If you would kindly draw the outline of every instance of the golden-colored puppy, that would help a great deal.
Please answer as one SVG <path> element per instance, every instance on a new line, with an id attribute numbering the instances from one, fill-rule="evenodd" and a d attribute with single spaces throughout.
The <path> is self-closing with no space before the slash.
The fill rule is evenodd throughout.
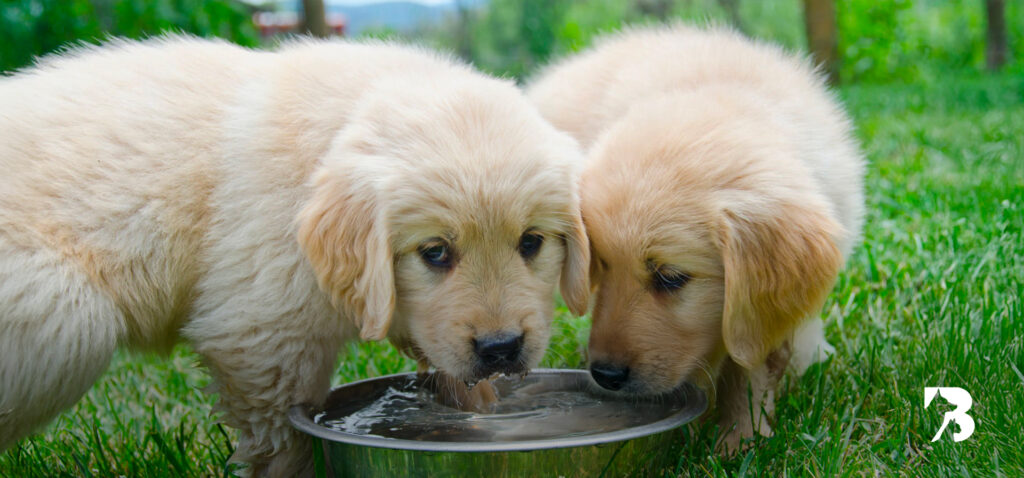
<path id="1" fill-rule="evenodd" d="M 574 135 L 590 151 L 581 185 L 582 209 L 592 247 L 591 280 L 597 289 L 589 351 L 592 375 L 604 388 L 640 395 L 667 393 L 689 379 L 713 392 L 730 449 L 743 437 L 771 431 L 762 410 L 772 414 L 774 385 L 790 358 L 801 372 L 817 355 L 830 352 L 817 314 L 861 228 L 863 160 L 850 136 L 850 123 L 810 65 L 773 46 L 752 42 L 731 31 L 678 26 L 625 32 L 603 40 L 596 47 L 550 68 L 530 89 L 531 98 L 553 124 Z M 754 394 L 753 411 L 747 404 L 748 383 Z"/>
<path id="2" fill-rule="evenodd" d="M 396 45 L 308 41 L 292 43 L 275 52 L 257 52 L 224 43 L 174 37 L 145 42 L 118 42 L 63 54 L 0 82 L 0 382 L 0 449 L 6 448 L 76 402 L 103 372 L 117 346 L 164 349 L 183 335 L 210 366 L 224 420 L 240 432 L 235 458 L 253 464 L 253 473 L 287 477 L 308 470 L 308 445 L 288 424 L 285 413 L 293 404 L 323 400 L 341 343 L 352 338 L 388 339 L 456 380 L 474 381 L 499 372 L 522 373 L 537 363 L 547 345 L 556 284 L 574 312 L 587 308 L 589 251 L 579 215 L 576 181 L 583 159 L 574 140 L 547 124 L 512 83 L 489 78 L 439 55 Z"/>

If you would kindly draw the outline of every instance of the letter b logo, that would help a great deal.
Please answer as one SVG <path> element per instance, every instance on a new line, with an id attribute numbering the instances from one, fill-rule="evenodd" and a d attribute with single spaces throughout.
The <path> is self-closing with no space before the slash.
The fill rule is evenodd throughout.
<path id="1" fill-rule="evenodd" d="M 972 417 L 966 414 L 973 404 L 972 398 L 967 390 L 957 387 L 925 387 L 924 406 L 928 407 L 937 393 L 949 403 L 957 407 L 953 411 L 945 412 L 943 423 L 931 442 L 937 441 L 951 421 L 958 425 L 959 431 L 953 433 L 953 442 L 959 442 L 971 437 L 975 428 L 975 423 Z"/>

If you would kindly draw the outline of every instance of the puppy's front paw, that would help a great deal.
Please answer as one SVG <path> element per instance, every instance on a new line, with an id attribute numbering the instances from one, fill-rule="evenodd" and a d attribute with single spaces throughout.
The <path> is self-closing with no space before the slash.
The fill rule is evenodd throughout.
<path id="1" fill-rule="evenodd" d="M 237 470 L 236 476 L 252 478 L 314 477 L 312 449 L 311 438 L 293 431 L 287 445 L 275 451 L 270 451 L 264 447 L 254 446 L 255 441 L 251 438 L 241 437 L 239 444 L 229 462 L 248 465 Z"/>
<path id="2" fill-rule="evenodd" d="M 288 477 L 305 478 L 310 478 L 314 476 L 312 449 L 312 445 L 311 440 L 307 437 L 302 437 L 293 441 L 291 446 L 287 449 L 275 454 L 272 458 L 266 469 L 266 476 L 269 478 L 284 478 Z"/>
<path id="3" fill-rule="evenodd" d="M 765 416 L 761 414 L 757 428 L 753 427 L 749 417 L 738 420 L 720 420 L 720 428 L 723 432 L 722 436 L 716 447 L 716 451 L 722 456 L 729 457 L 747 450 L 752 446 L 755 440 L 755 435 L 760 435 L 766 437 L 770 437 L 774 433 Z"/>

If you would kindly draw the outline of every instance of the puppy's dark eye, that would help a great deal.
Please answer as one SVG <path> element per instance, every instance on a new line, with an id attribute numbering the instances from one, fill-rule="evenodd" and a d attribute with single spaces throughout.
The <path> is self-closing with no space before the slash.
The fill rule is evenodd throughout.
<path id="1" fill-rule="evenodd" d="M 435 243 L 426 244 L 420 247 L 419 254 L 425 263 L 433 267 L 448 269 L 452 267 L 452 256 L 448 245 L 444 243 Z"/>
<path id="2" fill-rule="evenodd" d="M 528 260 L 537 255 L 543 244 L 544 236 L 535 232 L 526 232 L 521 236 L 518 247 L 518 251 L 523 258 Z"/>
<path id="3" fill-rule="evenodd" d="M 688 283 L 691 277 L 685 273 L 662 267 L 655 269 L 652 275 L 652 280 L 654 289 L 661 292 L 672 292 L 680 289 Z"/>

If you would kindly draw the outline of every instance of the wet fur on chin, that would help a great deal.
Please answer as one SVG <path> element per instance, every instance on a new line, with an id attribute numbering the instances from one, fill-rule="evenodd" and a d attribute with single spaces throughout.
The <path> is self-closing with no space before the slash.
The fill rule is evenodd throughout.
<path id="1" fill-rule="evenodd" d="M 576 183 L 582 159 L 575 142 L 546 123 L 511 83 L 490 78 L 433 52 L 382 43 L 296 41 L 275 52 L 256 52 L 222 42 L 170 36 L 145 42 L 113 41 L 101 47 L 85 47 L 43 60 L 39 66 L 0 81 L 0 272 L 0 447 L 9 447 L 75 403 L 102 373 L 118 346 L 164 351 L 183 336 L 209 366 L 223 421 L 239 431 L 234 460 L 248 462 L 252 475 L 289 476 L 310 472 L 309 445 L 287 422 L 286 410 L 296 403 L 320 403 L 325 397 L 340 346 L 345 340 L 387 338 L 456 376 L 468 374 L 472 334 L 505 327 L 528 331 L 525 365 L 535 365 L 546 345 L 554 291 L 558 285 L 575 312 L 587 307 L 589 251 L 580 216 Z M 417 247 L 431 237 L 446 237 L 460 251 L 459 264 L 447 273 L 426 268 Z M 528 227 L 546 235 L 543 249 L 529 262 L 516 254 L 516 243 Z"/>
<path id="2" fill-rule="evenodd" d="M 596 290 L 589 350 L 589 360 L 629 367 L 629 378 L 622 390 L 633 395 L 669 393 L 684 381 L 694 381 L 710 392 L 726 437 L 725 448 L 735 449 L 743 437 L 769 432 L 775 385 L 787 362 L 801 369 L 830 352 L 817 316 L 843 262 L 858 239 L 863 218 L 863 160 L 850 134 L 851 124 L 811 67 L 774 46 L 757 43 L 725 29 L 676 26 L 631 30 L 599 40 L 594 48 L 549 67 L 529 87 L 528 94 L 547 118 L 580 141 L 589 154 L 581 185 L 582 210 L 592 248 L 591 281 Z M 651 269 L 662 266 L 684 273 L 689 280 L 678 290 L 658 290 Z M 748 409 L 747 389 L 753 392 L 755 411 Z"/>

